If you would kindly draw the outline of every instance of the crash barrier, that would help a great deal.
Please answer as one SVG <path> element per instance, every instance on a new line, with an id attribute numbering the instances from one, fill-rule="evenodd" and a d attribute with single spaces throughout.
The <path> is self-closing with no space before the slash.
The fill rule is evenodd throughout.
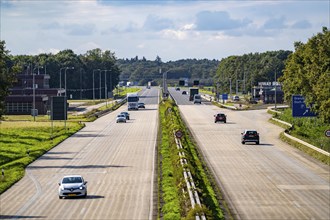
<path id="1" fill-rule="evenodd" d="M 283 134 L 288 138 L 297 142 L 320 153 L 327 156 L 330 156 L 330 153 L 306 142 L 290 135 L 287 133 L 287 129 Z M 272 120 L 273 120 L 280 123 L 284 124 L 288 126 L 292 129 L 293 125 L 289 123 L 285 122 L 275 118 L 272 118 Z"/>
<path id="2" fill-rule="evenodd" d="M 93 116 L 100 117 L 112 111 L 114 110 L 112 109 L 116 109 L 118 108 L 122 105 L 126 103 L 127 99 L 126 96 L 124 99 L 116 100 L 116 104 L 110 108 L 102 111 L 95 112 L 95 113 L 90 116 Z"/>
<path id="3" fill-rule="evenodd" d="M 187 167 L 187 160 L 185 159 L 185 155 L 183 151 L 179 152 L 181 166 L 183 167 L 184 172 L 184 176 L 188 192 L 192 208 L 195 208 L 197 204 L 198 205 L 201 206 L 201 204 L 195 185 L 190 171 Z M 174 133 L 176 144 L 178 149 L 183 149 L 180 139 L 177 138 L 174 131 Z M 204 213 L 200 213 L 200 214 L 195 216 L 195 219 L 198 220 L 206 220 Z"/>

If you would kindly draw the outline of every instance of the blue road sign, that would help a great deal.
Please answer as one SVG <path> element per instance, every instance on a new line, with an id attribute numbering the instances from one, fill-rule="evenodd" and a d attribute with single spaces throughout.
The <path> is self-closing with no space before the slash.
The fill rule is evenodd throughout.
<path id="1" fill-rule="evenodd" d="M 228 94 L 222 94 L 222 99 L 224 100 L 228 100 Z"/>
<path id="2" fill-rule="evenodd" d="M 306 105 L 304 101 L 304 97 L 300 95 L 293 95 L 292 98 L 292 116 L 295 117 L 314 117 L 317 115 L 313 112 L 312 112 L 310 108 L 306 107 Z"/>

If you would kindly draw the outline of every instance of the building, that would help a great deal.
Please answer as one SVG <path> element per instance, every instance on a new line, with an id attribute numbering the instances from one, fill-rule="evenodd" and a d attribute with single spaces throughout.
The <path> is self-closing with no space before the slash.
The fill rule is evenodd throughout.
<path id="1" fill-rule="evenodd" d="M 283 103 L 284 97 L 284 93 L 283 93 L 281 84 L 278 82 L 259 82 L 258 85 L 253 87 L 253 97 L 263 101 L 266 104 L 275 103 L 275 99 L 276 99 L 276 103 Z M 276 92 L 275 90 L 276 87 Z"/>
<path id="2" fill-rule="evenodd" d="M 27 72 L 25 73 L 17 75 L 17 82 L 9 89 L 10 95 L 6 97 L 5 102 L 6 110 L 6 114 L 11 115 L 33 115 L 33 112 L 36 112 L 35 116 L 39 114 L 44 115 L 50 110 L 51 98 L 53 96 L 59 96 L 63 89 L 49 88 L 49 84 L 50 76 L 47 74 L 32 74 Z M 37 111 L 33 111 L 34 105 L 36 110 Z M 33 90 L 33 84 L 35 85 Z"/>

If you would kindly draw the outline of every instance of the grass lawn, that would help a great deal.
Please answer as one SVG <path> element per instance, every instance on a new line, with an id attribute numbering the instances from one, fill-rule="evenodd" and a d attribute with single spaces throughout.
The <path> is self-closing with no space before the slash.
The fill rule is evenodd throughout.
<path id="1" fill-rule="evenodd" d="M 64 122 L 54 122 L 52 127 L 50 122 L 18 121 L 0 121 L 0 169 L 5 173 L 0 178 L 0 193 L 4 192 L 8 188 L 24 176 L 25 167 L 49 150 L 82 128 L 84 124 L 73 122 L 67 122 L 66 124 L 67 132 L 64 128 Z"/>

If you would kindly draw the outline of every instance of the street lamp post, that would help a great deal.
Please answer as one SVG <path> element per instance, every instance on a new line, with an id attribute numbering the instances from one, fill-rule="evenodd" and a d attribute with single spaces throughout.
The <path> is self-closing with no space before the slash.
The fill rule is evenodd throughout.
<path id="1" fill-rule="evenodd" d="M 35 74 L 34 73 L 35 67 L 32 72 L 33 76 L 33 80 L 32 84 L 33 88 L 33 110 L 32 111 L 34 120 L 35 122 Z"/>
<path id="2" fill-rule="evenodd" d="M 107 106 L 107 85 L 106 80 L 107 82 L 106 78 L 106 74 L 108 70 L 104 70 L 100 70 L 100 73 L 103 71 L 105 72 L 104 76 L 105 80 L 104 79 L 105 90 L 104 95 L 106 102 L 106 108 Z M 100 81 L 100 86 L 101 84 L 101 79 Z M 101 73 L 100 76 L 101 78 Z"/>
<path id="3" fill-rule="evenodd" d="M 230 98 L 232 94 L 232 82 L 231 78 L 229 78 L 230 84 Z"/>
<path id="4" fill-rule="evenodd" d="M 67 89 L 66 76 L 66 71 L 69 69 L 74 69 L 74 67 L 66 67 L 65 70 L 65 97 L 67 97 Z"/>
<path id="5" fill-rule="evenodd" d="M 37 66 L 33 68 L 32 72 L 33 78 L 32 82 L 33 90 L 33 108 L 32 112 L 34 119 L 35 122 L 36 111 L 35 100 L 35 72 L 34 74 L 35 69 L 38 69 L 38 76 L 39 74 L 39 68 L 40 68 L 38 64 Z M 43 68 L 42 66 L 41 68 Z"/>
<path id="6" fill-rule="evenodd" d="M 82 70 L 84 69 L 80 68 L 80 100 L 82 100 Z"/>
<path id="7" fill-rule="evenodd" d="M 101 91 L 102 93 L 101 89 L 102 91 L 101 86 L 101 69 L 99 72 L 99 98 L 101 102 L 101 98 L 103 98 L 101 96 Z"/>
<path id="8" fill-rule="evenodd" d="M 93 70 L 93 101 L 95 101 L 95 92 L 94 79 L 94 72 L 96 71 L 100 71 L 100 69 L 95 69 L 97 70 Z"/>
<path id="9" fill-rule="evenodd" d="M 65 96 L 64 101 L 65 99 L 64 110 L 64 114 L 65 112 L 64 118 L 65 126 L 65 130 L 66 132 L 66 127 L 67 111 L 67 91 L 66 93 L 67 89 L 66 76 L 66 71 L 69 69 L 74 69 L 74 67 L 66 67 L 65 70 Z"/>
<path id="10" fill-rule="evenodd" d="M 59 86 L 60 90 L 60 96 L 62 96 L 61 89 L 61 73 L 62 69 L 66 69 L 66 67 L 62 67 L 64 68 L 60 68 L 60 88 Z"/>
<path id="11" fill-rule="evenodd" d="M 277 81 L 276 83 L 277 79 L 277 69 L 275 69 L 275 83 L 274 81 L 275 85 L 275 112 L 277 109 Z"/>

